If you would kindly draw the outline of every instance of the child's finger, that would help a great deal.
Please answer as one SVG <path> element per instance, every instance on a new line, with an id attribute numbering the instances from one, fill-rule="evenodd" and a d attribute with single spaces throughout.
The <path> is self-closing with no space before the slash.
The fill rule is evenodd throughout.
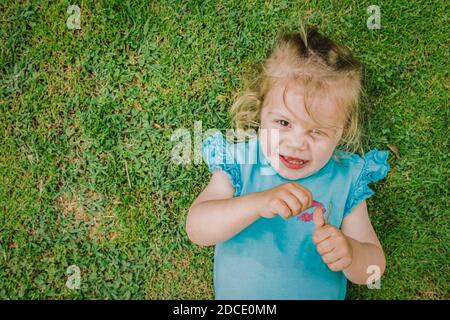
<path id="1" fill-rule="evenodd" d="M 277 206 L 276 211 L 282 218 L 287 219 L 292 215 L 292 212 L 286 202 L 280 199 Z"/>
<path id="2" fill-rule="evenodd" d="M 302 211 L 302 204 L 298 198 L 291 192 L 286 190 L 286 192 L 283 197 L 283 199 L 286 204 L 289 208 L 291 212 L 291 215 L 294 216 L 298 214 Z"/>
<path id="3" fill-rule="evenodd" d="M 348 268 L 351 263 L 352 262 L 348 260 L 350 259 L 343 258 L 340 258 L 340 259 L 334 262 L 327 264 L 330 270 L 337 272 L 337 271 L 341 271 L 347 268 Z"/>
<path id="4" fill-rule="evenodd" d="M 316 245 L 316 248 L 319 254 L 323 256 L 324 255 L 329 253 L 335 249 L 335 245 L 334 245 L 333 241 L 329 241 L 332 239 L 327 239 L 321 242 Z"/>
<path id="5" fill-rule="evenodd" d="M 327 264 L 327 265 L 330 264 L 334 263 L 340 260 L 341 259 L 341 255 L 340 257 L 334 250 L 330 252 L 322 255 L 321 257 L 322 257 L 323 262 Z"/>
<path id="6" fill-rule="evenodd" d="M 320 243 L 328 238 L 333 236 L 335 233 L 335 231 L 333 227 L 329 225 L 325 225 L 323 226 L 315 229 L 315 230 L 313 234 L 313 240 L 316 245 Z"/>
<path id="7" fill-rule="evenodd" d="M 298 183 L 296 183 L 294 184 L 293 193 L 294 191 L 297 196 L 298 194 L 299 199 L 302 199 L 302 204 L 305 206 L 302 211 L 303 211 L 311 207 L 312 206 L 313 198 L 311 191 L 302 185 Z"/>
<path id="8" fill-rule="evenodd" d="M 324 219 L 322 210 L 320 208 L 316 208 L 313 213 L 313 221 L 316 227 L 317 228 L 321 227 L 325 225 L 325 221 Z"/>
<path id="9" fill-rule="evenodd" d="M 296 188 L 293 188 L 289 190 L 289 191 L 295 199 L 296 203 L 298 203 L 298 209 L 297 207 L 295 212 L 294 210 L 294 215 L 300 214 L 302 212 L 309 208 L 311 203 L 312 203 L 312 200 L 308 199 L 308 195 Z"/>

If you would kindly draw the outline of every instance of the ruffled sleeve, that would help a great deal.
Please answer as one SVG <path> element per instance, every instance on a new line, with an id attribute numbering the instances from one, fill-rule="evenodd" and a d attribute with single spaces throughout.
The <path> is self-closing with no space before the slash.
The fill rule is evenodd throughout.
<path id="1" fill-rule="evenodd" d="M 371 150 L 362 157 L 358 157 L 358 162 L 362 164 L 358 167 L 362 168 L 355 182 L 346 202 L 344 212 L 344 216 L 350 213 L 354 207 L 358 205 L 362 201 L 374 195 L 375 193 L 367 184 L 381 180 L 385 177 L 390 169 L 390 167 L 387 161 L 388 157 L 388 151 Z"/>
<path id="2" fill-rule="evenodd" d="M 203 141 L 202 148 L 202 152 L 203 158 L 207 165 L 210 172 L 213 173 L 216 168 L 220 168 L 220 170 L 227 174 L 235 190 L 234 196 L 240 195 L 242 184 L 241 186 L 240 168 L 236 161 L 234 149 L 223 137 L 221 133 L 217 132 L 216 134 L 208 137 Z"/>

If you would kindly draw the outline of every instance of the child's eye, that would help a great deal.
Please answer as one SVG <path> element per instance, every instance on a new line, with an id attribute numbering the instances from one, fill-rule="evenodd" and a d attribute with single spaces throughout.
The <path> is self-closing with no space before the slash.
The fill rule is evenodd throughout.
<path id="1" fill-rule="evenodd" d="M 289 122 L 285 120 L 277 120 L 276 122 L 282 126 L 284 127 L 288 127 L 289 126 Z"/>
<path id="2" fill-rule="evenodd" d="M 313 129 L 311 132 L 311 133 L 319 135 L 325 135 L 325 133 L 317 129 Z"/>

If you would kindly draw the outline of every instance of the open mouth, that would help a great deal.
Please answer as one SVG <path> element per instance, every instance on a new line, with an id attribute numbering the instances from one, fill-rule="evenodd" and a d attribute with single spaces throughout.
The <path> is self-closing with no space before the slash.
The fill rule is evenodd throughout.
<path id="1" fill-rule="evenodd" d="M 295 170 L 303 168 L 309 163 L 309 160 L 305 160 L 293 157 L 284 156 L 280 154 L 279 156 L 282 163 L 287 167 L 291 169 L 295 169 Z"/>

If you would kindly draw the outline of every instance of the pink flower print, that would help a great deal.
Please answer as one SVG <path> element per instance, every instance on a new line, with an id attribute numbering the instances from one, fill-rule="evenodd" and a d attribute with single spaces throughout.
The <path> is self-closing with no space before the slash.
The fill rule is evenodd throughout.
<path id="1" fill-rule="evenodd" d="M 300 219 L 301 221 L 308 222 L 312 220 L 312 216 L 314 215 L 304 212 L 306 213 L 303 213 L 297 218 Z"/>
<path id="2" fill-rule="evenodd" d="M 305 211 L 298 216 L 298 219 L 304 222 L 309 222 L 313 219 L 313 215 L 312 213 L 308 213 Z M 326 210 L 322 203 L 318 201 L 314 200 L 313 200 L 311 208 L 313 207 L 317 207 L 321 209 L 323 214 L 325 214 Z"/>

